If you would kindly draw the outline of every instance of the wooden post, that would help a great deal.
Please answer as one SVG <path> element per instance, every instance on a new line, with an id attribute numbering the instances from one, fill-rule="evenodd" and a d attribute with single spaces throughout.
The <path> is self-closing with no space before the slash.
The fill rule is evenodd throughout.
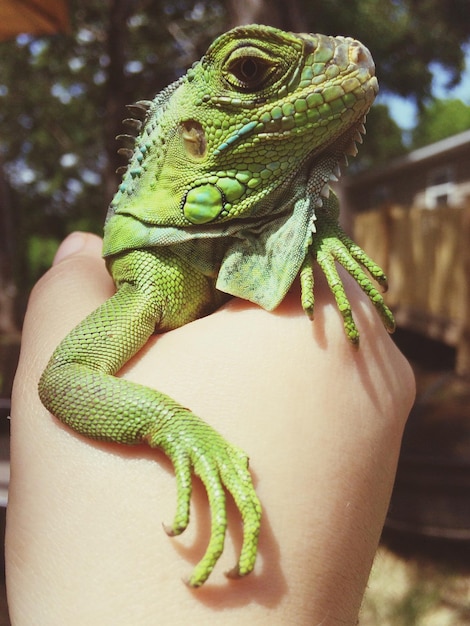
<path id="1" fill-rule="evenodd" d="M 463 271 L 466 278 L 464 282 L 464 287 L 465 293 L 462 298 L 464 311 L 460 314 L 463 321 L 463 325 L 460 338 L 458 342 L 457 348 L 456 371 L 458 375 L 470 377 L 470 276 L 470 205 L 467 205 L 463 212 L 462 224 L 463 244 L 461 250 L 461 259 Z"/>

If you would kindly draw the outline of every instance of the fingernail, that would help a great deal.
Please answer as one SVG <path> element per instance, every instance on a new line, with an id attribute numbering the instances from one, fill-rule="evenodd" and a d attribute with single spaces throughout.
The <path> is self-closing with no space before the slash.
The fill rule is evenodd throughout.
<path id="1" fill-rule="evenodd" d="M 86 239 L 86 234 L 79 232 L 73 232 L 65 238 L 59 247 L 56 253 L 53 261 L 53 265 L 57 264 L 66 258 L 81 251 L 85 247 Z"/>

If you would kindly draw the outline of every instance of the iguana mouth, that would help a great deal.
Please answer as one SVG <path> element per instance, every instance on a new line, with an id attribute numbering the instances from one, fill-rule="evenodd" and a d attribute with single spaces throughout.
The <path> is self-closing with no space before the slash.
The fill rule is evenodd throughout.
<path id="1" fill-rule="evenodd" d="M 358 152 L 357 143 L 363 144 L 363 137 L 366 133 L 365 122 L 367 117 L 363 116 L 359 121 L 321 150 L 313 153 L 308 156 L 306 160 L 309 165 L 309 170 L 322 172 L 321 178 L 322 184 L 317 197 L 317 209 L 323 205 L 323 198 L 328 198 L 330 193 L 330 184 L 338 182 L 341 176 L 341 166 L 348 167 L 348 157 L 355 157 Z"/>

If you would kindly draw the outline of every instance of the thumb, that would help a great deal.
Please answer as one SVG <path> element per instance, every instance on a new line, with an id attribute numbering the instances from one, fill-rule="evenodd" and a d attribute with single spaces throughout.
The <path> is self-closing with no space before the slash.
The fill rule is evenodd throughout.
<path id="1" fill-rule="evenodd" d="M 93 256 L 101 256 L 101 252 L 102 240 L 97 236 L 91 233 L 81 232 L 76 231 L 66 237 L 60 245 L 56 253 L 53 261 L 53 265 L 56 265 L 70 256 L 77 254 L 83 254 Z"/>
<path id="2" fill-rule="evenodd" d="M 102 256 L 101 239 L 92 233 L 75 232 L 64 239 L 56 253 L 52 268 L 43 275 L 32 289 L 29 299 L 23 329 L 23 339 L 25 345 L 28 338 L 41 354 L 52 350 L 72 327 L 114 293 L 114 284 L 106 268 Z"/>

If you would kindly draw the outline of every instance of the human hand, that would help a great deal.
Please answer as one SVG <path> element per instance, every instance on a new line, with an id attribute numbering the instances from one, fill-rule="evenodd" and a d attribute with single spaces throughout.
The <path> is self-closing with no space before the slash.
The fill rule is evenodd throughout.
<path id="1" fill-rule="evenodd" d="M 234 565 L 241 542 L 240 523 L 235 506 L 229 506 L 229 533 L 224 554 L 205 587 L 194 592 L 181 583 L 203 552 L 208 538 L 208 506 L 203 487 L 195 480 L 192 520 L 182 538 L 168 539 L 160 524 L 172 520 L 177 493 L 171 467 L 165 456 L 142 446 L 133 448 L 93 442 L 64 427 L 41 406 L 37 394 L 37 381 L 57 343 L 76 323 L 113 293 L 113 285 L 100 257 L 100 239 L 90 235 L 74 235 L 63 244 L 54 267 L 37 285 L 31 297 L 24 327 L 23 344 L 12 403 L 12 467 L 7 535 L 7 570 L 10 611 L 14 625 L 141 625 L 188 623 L 199 624 L 219 623 L 236 624 L 355 624 L 390 498 L 403 428 L 415 391 L 410 368 L 383 329 L 380 320 L 353 281 L 345 279 L 362 340 L 359 351 L 350 345 L 344 335 L 341 318 L 320 275 L 316 284 L 316 318 L 313 326 L 305 317 L 295 288 L 272 314 L 236 298 L 210 316 L 155 338 L 122 370 L 121 376 L 161 390 L 196 412 L 250 456 L 253 476 L 263 509 L 258 561 L 254 573 L 242 580 L 228 581 L 221 573 Z"/>

